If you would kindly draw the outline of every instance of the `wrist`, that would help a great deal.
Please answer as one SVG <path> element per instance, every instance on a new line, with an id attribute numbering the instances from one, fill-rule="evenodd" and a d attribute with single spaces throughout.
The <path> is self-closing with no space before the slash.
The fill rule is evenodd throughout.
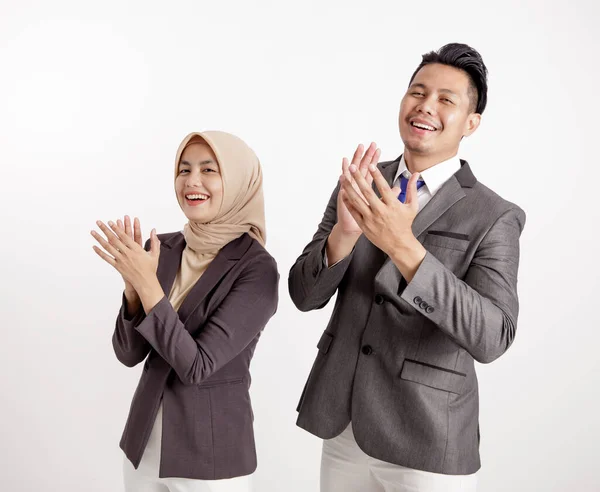
<path id="1" fill-rule="evenodd" d="M 330 239 L 334 242 L 340 245 L 354 247 L 354 246 L 362 234 L 362 231 L 344 231 L 342 227 L 339 223 L 336 223 L 332 229 L 330 235 Z"/>
<path id="2" fill-rule="evenodd" d="M 426 255 L 427 251 L 419 241 L 411 233 L 411 237 L 406 237 L 401 240 L 394 249 L 389 256 L 397 267 L 407 282 L 411 281 Z"/>
<path id="3" fill-rule="evenodd" d="M 326 249 L 327 260 L 329 265 L 333 265 L 350 254 L 354 248 L 358 240 L 362 234 L 362 232 L 344 232 L 339 224 L 335 224 L 327 240 Z"/>
<path id="4" fill-rule="evenodd" d="M 142 305 L 146 314 L 148 314 L 153 308 L 165 295 L 157 278 L 154 278 L 136 287 Z"/>
<path id="5" fill-rule="evenodd" d="M 139 297 L 136 290 L 131 286 L 126 286 L 124 289 L 124 293 L 125 297 L 129 300 L 134 300 L 139 298 Z"/>

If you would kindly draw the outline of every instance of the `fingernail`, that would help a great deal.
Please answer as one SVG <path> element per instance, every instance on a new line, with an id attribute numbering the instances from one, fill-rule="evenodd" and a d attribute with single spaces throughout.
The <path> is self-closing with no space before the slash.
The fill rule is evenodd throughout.
<path id="1" fill-rule="evenodd" d="M 349 169 L 351 173 L 355 173 L 357 170 L 356 166 L 355 165 L 351 165 L 349 168 Z"/>
<path id="2" fill-rule="evenodd" d="M 110 221 L 108 222 L 109 226 L 112 226 L 110 227 L 114 226 L 114 223 L 112 221 Z"/>
<path id="3" fill-rule="evenodd" d="M 99 220 L 97 220 L 96 223 L 99 227 L 101 225 L 101 221 Z"/>
<path id="4" fill-rule="evenodd" d="M 376 170 L 376 166 L 371 164 L 369 167 L 370 171 L 374 172 Z"/>

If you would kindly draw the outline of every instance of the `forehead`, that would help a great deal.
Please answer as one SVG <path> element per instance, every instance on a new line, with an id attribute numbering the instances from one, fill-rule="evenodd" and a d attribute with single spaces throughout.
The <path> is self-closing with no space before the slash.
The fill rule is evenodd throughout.
<path id="1" fill-rule="evenodd" d="M 185 160 L 189 162 L 192 162 L 200 160 L 212 160 L 217 162 L 216 157 L 213 151 L 209 145 L 203 142 L 194 142 L 186 147 L 183 152 L 181 156 L 181 161 Z"/>
<path id="2" fill-rule="evenodd" d="M 417 84 L 423 84 L 427 89 L 436 91 L 443 90 L 449 90 L 457 94 L 468 98 L 468 93 L 470 82 L 469 77 L 465 71 L 453 67 L 437 63 L 426 65 L 418 71 L 410 86 Z"/>

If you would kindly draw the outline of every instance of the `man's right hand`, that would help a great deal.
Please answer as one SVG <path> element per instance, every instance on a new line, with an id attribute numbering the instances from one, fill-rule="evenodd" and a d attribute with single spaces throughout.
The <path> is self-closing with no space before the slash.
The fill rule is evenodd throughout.
<path id="1" fill-rule="evenodd" d="M 337 200 L 337 222 L 334 226 L 328 239 L 326 251 L 328 265 L 331 266 L 347 256 L 351 252 L 362 233 L 360 228 L 348 210 L 341 197 L 341 188 Z M 377 165 L 380 156 L 380 152 L 375 143 L 371 144 L 365 153 L 363 144 L 358 145 L 350 164 L 345 157 L 342 162 L 342 175 L 350 175 L 348 168 L 352 164 L 357 167 L 369 184 L 371 184 L 373 179 L 369 169 L 370 164 Z M 352 183 L 357 192 L 362 196 L 355 183 Z"/>

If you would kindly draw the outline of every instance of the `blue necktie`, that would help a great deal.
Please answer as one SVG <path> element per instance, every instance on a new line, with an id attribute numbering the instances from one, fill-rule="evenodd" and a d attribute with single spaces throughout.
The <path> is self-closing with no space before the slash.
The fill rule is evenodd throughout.
<path id="1" fill-rule="evenodd" d="M 407 185 L 409 181 L 408 177 L 407 179 L 403 174 L 400 177 L 400 179 L 401 191 L 398 197 L 399 200 L 403 203 L 405 203 L 406 197 Z M 424 181 L 418 179 L 417 184 L 417 190 L 421 188 L 425 183 Z"/>

